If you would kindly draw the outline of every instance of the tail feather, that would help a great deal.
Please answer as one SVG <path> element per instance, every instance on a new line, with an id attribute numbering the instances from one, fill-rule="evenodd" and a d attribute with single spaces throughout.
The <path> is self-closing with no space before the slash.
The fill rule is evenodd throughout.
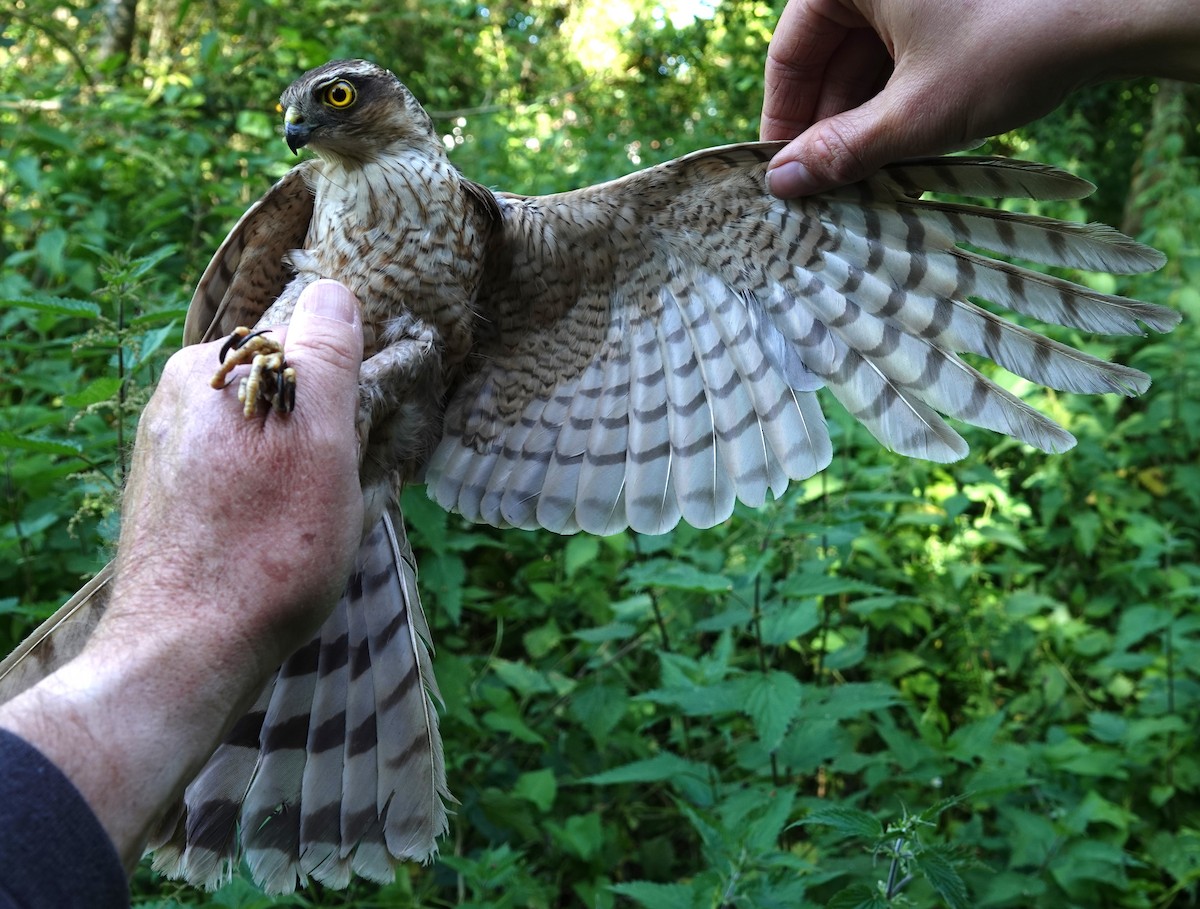
<path id="1" fill-rule="evenodd" d="M 333 887 L 345 887 L 352 872 L 377 881 L 391 881 L 401 860 L 429 860 L 448 825 L 445 802 L 452 799 L 446 787 L 442 746 L 432 699 L 438 696 L 432 670 L 428 627 L 417 596 L 415 568 L 398 509 L 384 515 L 361 545 L 346 591 L 317 637 L 286 661 L 251 711 L 233 730 L 186 792 L 182 810 L 170 813 L 154 842 L 156 870 L 203 887 L 220 886 L 244 854 L 255 881 L 270 893 L 287 893 L 313 879 Z"/>

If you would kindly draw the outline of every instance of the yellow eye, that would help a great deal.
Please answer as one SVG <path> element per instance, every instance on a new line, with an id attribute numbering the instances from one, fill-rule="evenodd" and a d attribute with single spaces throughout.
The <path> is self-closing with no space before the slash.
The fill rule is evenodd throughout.
<path id="1" fill-rule="evenodd" d="M 338 80 L 324 89 L 323 102 L 330 107 L 340 110 L 348 108 L 354 104 L 356 99 L 356 90 L 352 84 L 345 80 Z"/>

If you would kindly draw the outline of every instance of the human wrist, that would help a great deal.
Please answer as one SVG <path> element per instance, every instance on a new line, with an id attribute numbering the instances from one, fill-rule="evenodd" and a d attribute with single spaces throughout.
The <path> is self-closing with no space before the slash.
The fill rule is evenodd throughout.
<path id="1" fill-rule="evenodd" d="M 248 707 L 264 681 L 232 652 L 225 656 L 184 624 L 134 620 L 135 613 L 118 611 L 111 622 L 108 615 L 82 653 L 32 688 L 0 707 L 0 724 L 35 746 L 75 784 L 111 838 L 128 870 L 136 863 L 157 818 L 181 793 L 212 752 L 231 723 Z"/>

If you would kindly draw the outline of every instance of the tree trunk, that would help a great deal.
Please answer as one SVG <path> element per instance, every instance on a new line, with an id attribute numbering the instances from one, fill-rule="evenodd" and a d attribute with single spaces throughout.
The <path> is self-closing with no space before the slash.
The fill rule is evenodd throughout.
<path id="1" fill-rule="evenodd" d="M 1122 221 L 1122 231 L 1133 238 L 1141 232 L 1147 209 L 1155 204 L 1156 195 L 1153 191 L 1182 153 L 1187 131 L 1192 128 L 1188 116 L 1188 86 L 1183 82 L 1165 79 L 1159 81 L 1152 108 L 1151 120 L 1143 141 L 1141 154 L 1135 163 Z"/>
<path id="2" fill-rule="evenodd" d="M 102 61 L 115 81 L 119 82 L 132 58 L 133 45 L 136 31 L 136 14 L 137 0 L 105 0 L 103 11 L 106 27 L 100 50 Z"/>

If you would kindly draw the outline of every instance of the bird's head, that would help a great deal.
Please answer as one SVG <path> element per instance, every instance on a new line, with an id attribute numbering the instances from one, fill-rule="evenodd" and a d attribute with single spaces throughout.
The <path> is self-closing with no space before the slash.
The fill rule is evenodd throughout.
<path id="1" fill-rule="evenodd" d="M 279 100 L 284 114 L 285 141 L 295 154 L 302 147 L 309 147 L 320 156 L 343 160 L 364 161 L 400 145 L 443 148 L 425 111 L 403 84 L 389 71 L 370 62 L 359 60 L 335 60 L 307 72 L 286 89 Z"/>

